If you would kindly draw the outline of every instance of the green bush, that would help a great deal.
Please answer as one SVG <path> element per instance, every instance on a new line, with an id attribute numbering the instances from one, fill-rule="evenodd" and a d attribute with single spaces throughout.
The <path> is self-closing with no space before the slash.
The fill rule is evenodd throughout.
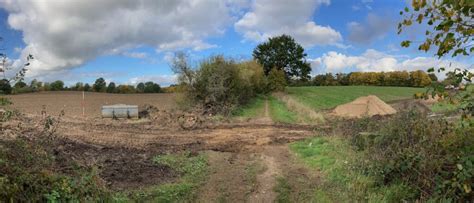
<path id="1" fill-rule="evenodd" d="M 268 82 L 269 90 L 274 91 L 284 91 L 287 84 L 285 76 L 285 72 L 283 70 L 279 70 L 274 68 L 269 73 L 268 78 Z"/>
<path id="2" fill-rule="evenodd" d="M 11 94 L 12 92 L 12 88 L 8 80 L 4 79 L 0 80 L 0 94 Z"/>
<path id="3" fill-rule="evenodd" d="M 223 56 L 214 56 L 202 62 L 196 70 L 192 70 L 192 74 L 183 75 L 191 70 L 182 71 L 180 78 L 186 77 L 186 80 L 181 80 L 188 104 L 196 105 L 202 107 L 205 114 L 217 114 L 228 115 L 239 106 L 247 103 L 259 93 L 265 92 L 265 79 L 263 75 L 263 70 L 261 66 L 254 62 L 244 62 L 239 64 L 232 60 L 224 58 Z"/>
<path id="4" fill-rule="evenodd" d="M 442 119 L 428 119 L 415 111 L 402 113 L 385 121 L 364 121 L 356 128 L 359 133 L 355 134 L 352 139 L 353 145 L 367 153 L 368 163 L 363 166 L 367 172 L 378 178 L 380 184 L 404 183 L 417 191 L 417 198 L 422 200 L 433 199 L 437 200 L 466 201 L 473 200 L 474 196 L 472 189 L 474 185 L 474 135 L 474 128 L 458 126 Z"/>
<path id="5" fill-rule="evenodd" d="M 43 146 L 28 140 L 22 138 L 18 138 L 12 141 L 0 141 L 0 201 L 5 202 L 56 202 L 60 201 L 69 202 L 97 201 L 107 199 L 111 197 L 109 193 L 94 170 L 77 168 L 72 170 L 68 175 L 55 172 L 55 161 L 51 151 L 52 148 Z"/>

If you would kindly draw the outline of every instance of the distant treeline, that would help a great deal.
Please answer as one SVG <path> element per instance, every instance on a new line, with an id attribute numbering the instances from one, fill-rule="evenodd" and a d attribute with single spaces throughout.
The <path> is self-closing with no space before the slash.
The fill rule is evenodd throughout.
<path id="1" fill-rule="evenodd" d="M 363 72 L 341 73 L 334 74 L 330 73 L 317 75 L 306 85 L 321 86 L 340 86 L 357 85 L 380 86 L 394 86 L 417 87 L 424 87 L 430 85 L 432 81 L 438 81 L 437 77 L 433 74 L 428 74 L 423 71 L 419 70 L 410 72 L 404 71 L 382 72 Z"/>
<path id="2" fill-rule="evenodd" d="M 142 82 L 138 83 L 136 86 L 132 85 L 118 85 L 113 82 L 108 83 L 102 78 L 98 78 L 95 83 L 91 85 L 87 83 L 78 82 L 74 85 L 70 86 L 65 86 L 64 82 L 60 80 L 55 81 L 50 83 L 48 82 L 42 82 L 35 79 L 28 84 L 23 81 L 16 82 L 12 87 L 7 80 L 0 80 L 0 93 L 7 94 L 14 94 L 34 92 L 49 91 L 86 91 L 95 92 L 118 93 L 126 94 L 137 93 L 160 93 L 167 92 L 169 88 L 170 90 L 175 88 L 173 86 L 165 88 L 161 88 L 159 84 L 149 81 L 144 83 Z"/>

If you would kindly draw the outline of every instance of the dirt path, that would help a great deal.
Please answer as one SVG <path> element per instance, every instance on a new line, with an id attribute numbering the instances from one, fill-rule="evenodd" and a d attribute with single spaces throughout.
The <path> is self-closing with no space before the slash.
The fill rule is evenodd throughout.
<path id="1" fill-rule="evenodd" d="M 270 115 L 269 104 L 268 99 L 265 100 L 264 111 L 262 117 L 256 118 L 254 120 L 253 118 L 251 122 L 257 124 L 266 124 L 270 125 L 274 123 L 273 122 Z"/>
<path id="2" fill-rule="evenodd" d="M 203 186 L 199 189 L 197 202 L 274 202 L 278 195 L 274 190 L 278 185 L 277 178 L 295 174 L 301 175 L 301 171 L 295 170 L 287 143 L 313 136 L 315 131 L 328 130 L 323 126 L 275 124 L 270 117 L 269 101 L 265 101 L 264 116 L 255 121 L 250 121 L 246 123 L 225 123 L 213 126 L 192 130 L 185 130 L 166 128 L 151 121 L 128 122 L 99 120 L 92 122 L 87 122 L 70 119 L 63 119 L 58 134 L 64 137 L 77 142 L 107 147 L 113 146 L 128 149 L 135 149 L 157 151 L 163 153 L 184 151 L 203 152 L 207 154 L 210 171 L 209 178 Z"/>

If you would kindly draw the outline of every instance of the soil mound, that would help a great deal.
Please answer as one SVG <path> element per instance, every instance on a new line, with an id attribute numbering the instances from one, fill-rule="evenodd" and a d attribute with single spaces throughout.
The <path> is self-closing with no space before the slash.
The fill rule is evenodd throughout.
<path id="1" fill-rule="evenodd" d="M 333 114 L 340 117 L 351 118 L 358 118 L 368 116 L 370 117 L 376 115 L 386 115 L 395 114 L 397 111 L 389 105 L 384 102 L 374 95 L 370 95 L 365 97 L 360 97 L 353 101 L 349 103 L 338 106 L 333 110 Z"/>

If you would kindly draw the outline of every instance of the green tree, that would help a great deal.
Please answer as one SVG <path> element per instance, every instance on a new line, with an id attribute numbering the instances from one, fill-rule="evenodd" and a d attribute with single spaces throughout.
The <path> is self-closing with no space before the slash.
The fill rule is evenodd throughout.
<path id="1" fill-rule="evenodd" d="M 107 85 L 105 80 L 101 77 L 102 78 L 98 78 L 95 82 L 93 86 L 93 90 L 97 92 L 105 92 Z"/>
<path id="2" fill-rule="evenodd" d="M 115 93 L 116 89 L 116 84 L 114 82 L 110 82 L 107 88 L 106 92 L 109 93 Z"/>
<path id="3" fill-rule="evenodd" d="M 423 71 L 419 70 L 418 71 L 414 71 L 410 72 L 410 85 L 413 87 L 425 87 L 431 84 L 431 79 L 428 75 L 428 74 Z"/>
<path id="4" fill-rule="evenodd" d="M 144 93 L 160 93 L 161 91 L 161 87 L 157 84 L 151 81 L 149 81 L 145 83 Z"/>
<path id="5" fill-rule="evenodd" d="M 293 79 L 295 78 L 304 81 L 308 81 L 310 78 L 309 74 L 311 70 L 310 64 L 306 61 L 305 57 L 308 56 L 304 52 L 304 48 L 296 42 L 291 36 L 287 35 L 282 35 L 275 37 L 271 38 L 270 37 L 268 41 L 258 45 L 253 52 L 253 57 L 262 65 L 264 69 L 265 75 L 269 75 L 270 71 L 274 68 L 285 71 L 284 72 L 287 80 Z"/>
<path id="6" fill-rule="evenodd" d="M 12 92 L 12 88 L 9 81 L 6 79 L 1 79 L 0 82 L 0 94 L 11 94 Z"/>
<path id="7" fill-rule="evenodd" d="M 285 73 L 283 70 L 279 69 L 272 69 L 269 74 L 268 77 L 268 81 L 269 89 L 272 91 L 284 91 L 287 84 L 287 82 L 285 78 Z"/>
<path id="8" fill-rule="evenodd" d="M 42 82 L 38 81 L 37 79 L 33 79 L 30 84 L 30 89 L 31 87 L 32 91 L 39 91 L 42 86 Z"/>
<path id="9" fill-rule="evenodd" d="M 86 83 L 83 88 L 84 91 L 90 91 L 91 89 L 90 85 L 87 83 Z"/>
<path id="10" fill-rule="evenodd" d="M 74 85 L 73 89 L 77 91 L 83 91 L 84 89 L 84 84 L 82 82 L 78 82 Z"/>
<path id="11" fill-rule="evenodd" d="M 52 82 L 50 85 L 51 91 L 60 91 L 64 89 L 64 82 L 60 80 L 59 80 Z"/>
<path id="12" fill-rule="evenodd" d="M 140 93 L 144 93 L 145 91 L 145 84 L 142 82 L 138 83 L 138 84 L 136 88 L 137 92 Z"/>
<path id="13" fill-rule="evenodd" d="M 14 86 L 15 89 L 20 89 L 28 86 L 27 85 L 27 84 L 21 80 L 17 82 L 16 82 Z"/>

